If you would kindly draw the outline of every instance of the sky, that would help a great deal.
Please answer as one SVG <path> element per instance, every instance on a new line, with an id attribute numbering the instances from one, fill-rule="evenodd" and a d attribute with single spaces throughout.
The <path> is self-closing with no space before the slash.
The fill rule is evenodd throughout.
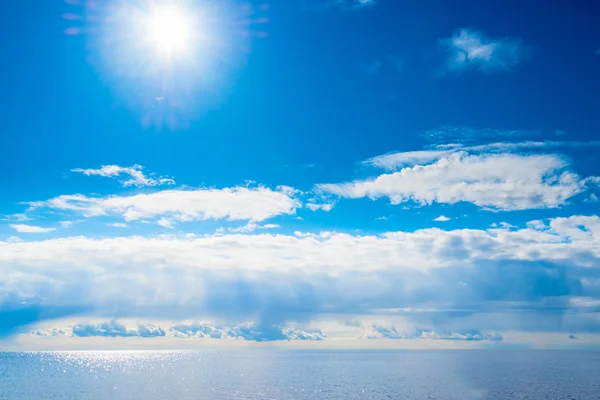
<path id="1" fill-rule="evenodd" d="M 475 1 L 299 0 L 264 2 L 181 0 L 149 1 L 23 0 L 3 3 L 0 46 L 3 94 L 0 104 L 0 349 L 24 350 L 237 347 L 402 348 L 600 348 L 600 31 L 595 4 L 576 7 L 568 2 Z"/>

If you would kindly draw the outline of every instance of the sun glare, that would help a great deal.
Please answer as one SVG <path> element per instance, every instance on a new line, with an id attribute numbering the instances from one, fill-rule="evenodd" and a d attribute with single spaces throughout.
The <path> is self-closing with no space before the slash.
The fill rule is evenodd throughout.
<path id="1" fill-rule="evenodd" d="M 193 28 L 190 20 L 182 10 L 175 7 L 169 7 L 165 8 L 158 8 L 154 10 L 148 15 L 144 25 L 144 32 L 142 33 L 150 46 L 161 56 L 169 58 L 176 55 L 181 55 L 190 51 L 192 44 Z"/>

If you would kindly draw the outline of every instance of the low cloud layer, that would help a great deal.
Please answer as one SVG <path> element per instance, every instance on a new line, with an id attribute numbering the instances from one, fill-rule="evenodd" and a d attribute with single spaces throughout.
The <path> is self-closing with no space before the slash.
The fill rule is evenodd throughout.
<path id="1" fill-rule="evenodd" d="M 30 242 L 0 242 L 0 334 L 8 335 L 38 321 L 71 315 L 90 314 L 112 318 L 176 319 L 183 320 L 216 316 L 237 323 L 254 319 L 261 326 L 285 326 L 286 321 L 306 321 L 323 314 L 346 314 L 399 313 L 426 324 L 432 322 L 452 324 L 462 321 L 485 330 L 503 331 L 515 327 L 528 330 L 600 331 L 600 324 L 592 318 L 600 296 L 598 265 L 600 258 L 600 217 L 574 216 L 533 222 L 526 228 L 503 227 L 484 230 L 467 229 L 446 231 L 434 229 L 361 236 L 330 232 L 315 234 L 298 232 L 294 235 L 255 234 L 217 235 L 183 239 L 175 237 L 94 239 L 78 237 Z M 529 316 L 531 312 L 542 313 L 534 319 Z M 462 331 L 458 325 L 452 332 Z"/>
<path id="2" fill-rule="evenodd" d="M 39 329 L 29 332 L 33 336 L 49 337 L 64 336 L 82 338 L 100 337 L 123 338 L 142 338 L 171 337 L 185 339 L 189 338 L 206 339 L 232 339 L 259 342 L 301 340 L 320 341 L 327 337 L 319 330 L 307 331 L 291 327 L 281 327 L 276 325 L 266 326 L 260 326 L 256 324 L 245 324 L 228 327 L 220 325 L 201 323 L 178 323 L 165 328 L 155 324 L 138 324 L 136 328 L 131 329 L 117 321 L 113 320 L 97 324 L 91 323 L 80 323 L 68 328 L 54 328 L 49 331 Z"/>
<path id="3" fill-rule="evenodd" d="M 454 332 L 436 332 L 432 330 L 423 330 L 421 329 L 410 332 L 399 332 L 395 326 L 385 327 L 387 326 L 373 325 L 367 336 L 368 339 L 397 339 L 412 340 L 416 339 L 433 340 L 467 341 L 503 341 L 503 336 L 497 332 L 491 333 L 482 333 L 476 330 L 470 330 L 462 333 Z"/>

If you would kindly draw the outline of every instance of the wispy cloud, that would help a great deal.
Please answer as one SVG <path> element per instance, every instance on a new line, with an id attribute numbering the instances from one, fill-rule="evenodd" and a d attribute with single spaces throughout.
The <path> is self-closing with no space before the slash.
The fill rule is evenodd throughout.
<path id="1" fill-rule="evenodd" d="M 172 178 L 146 176 L 143 171 L 143 167 L 139 165 L 135 165 L 130 167 L 123 167 L 116 165 L 105 165 L 98 169 L 85 169 L 77 168 L 72 170 L 72 172 L 82 173 L 87 176 L 96 176 L 117 178 L 125 175 L 128 178 L 120 181 L 123 186 L 133 186 L 140 187 L 149 186 L 172 185 L 176 183 Z"/>
<path id="2" fill-rule="evenodd" d="M 6 215 L 1 218 L 1 220 L 17 222 L 24 222 L 33 220 L 25 214 L 9 214 L 11 215 Z"/>
<path id="3" fill-rule="evenodd" d="M 528 140 L 540 136 L 540 132 L 536 130 L 510 129 L 477 128 L 465 126 L 441 126 L 441 127 L 429 130 L 421 134 L 425 139 L 432 143 L 462 143 L 460 144 L 487 142 L 502 140 Z"/>
<path id="4" fill-rule="evenodd" d="M 464 145 L 459 143 L 443 144 L 434 145 L 430 149 L 404 152 L 394 152 L 374 157 L 363 161 L 362 164 L 381 168 L 388 170 L 394 170 L 399 167 L 425 164 L 445 158 L 454 153 L 467 152 L 471 154 L 496 153 L 502 153 L 529 150 L 540 150 L 564 148 L 577 148 L 600 147 L 600 141 L 591 141 L 583 142 L 573 141 L 569 142 L 561 141 L 523 141 L 519 142 L 499 142 L 475 145 Z"/>
<path id="5" fill-rule="evenodd" d="M 105 225 L 109 227 L 120 228 L 127 228 L 127 224 L 123 223 L 109 223 Z"/>
<path id="6" fill-rule="evenodd" d="M 238 233 L 248 233 L 253 232 L 257 230 L 261 230 L 274 229 L 280 228 L 280 225 L 276 224 L 258 224 L 254 222 L 249 222 L 249 223 L 243 226 L 236 228 L 229 228 L 228 230 L 229 232 Z"/>
<path id="7" fill-rule="evenodd" d="M 310 202 L 306 204 L 307 208 L 312 211 L 316 211 L 321 210 L 327 212 L 331 211 L 334 207 L 336 203 L 318 203 Z"/>
<path id="8" fill-rule="evenodd" d="M 524 50 L 520 40 L 511 38 L 507 38 L 495 39 L 486 37 L 483 33 L 466 29 L 462 29 L 450 38 L 441 40 L 440 43 L 448 52 L 447 68 L 451 71 L 461 71 L 470 69 L 474 69 L 487 73 L 509 70 L 523 60 Z"/>
<path id="9" fill-rule="evenodd" d="M 336 8 L 343 10 L 352 10 L 356 11 L 366 9 L 371 7 L 377 4 L 379 0 L 318 0 L 316 1 L 312 1 L 307 7 L 308 9 L 315 10 L 323 10 L 327 9 Z"/>
<path id="10" fill-rule="evenodd" d="M 46 233 L 50 232 L 55 231 L 55 228 L 46 228 L 37 226 L 22 224 L 10 224 L 9 226 L 16 231 L 20 233 Z"/>
<path id="11" fill-rule="evenodd" d="M 364 65 L 363 65 L 361 69 L 364 74 L 369 75 L 375 75 L 379 73 L 381 69 L 382 65 L 382 64 L 379 60 L 375 59 L 368 63 Z"/>
<path id="12" fill-rule="evenodd" d="M 316 185 L 316 191 L 345 198 L 388 198 L 393 205 L 410 202 L 425 205 L 435 203 L 452 204 L 467 202 L 492 210 L 518 210 L 542 208 L 554 208 L 563 205 L 570 198 L 584 191 L 586 187 L 586 180 L 567 170 L 568 162 L 562 157 L 554 155 L 483 154 L 472 155 L 462 151 L 442 157 L 433 163 L 403 168 L 396 172 L 380 175 L 375 178 L 345 183 Z M 390 161 L 378 163 L 384 165 L 391 165 Z"/>
<path id="13" fill-rule="evenodd" d="M 274 189 L 261 186 L 257 187 L 239 187 L 220 189 L 166 190 L 153 193 L 128 196 L 89 197 L 81 194 L 59 196 L 45 201 L 29 202 L 30 209 L 35 210 L 44 208 L 75 213 L 88 217 L 115 215 L 122 217 L 127 221 L 135 221 L 150 218 L 165 218 L 166 220 L 183 222 L 196 220 L 225 219 L 232 221 L 243 220 L 259 222 L 277 215 L 286 214 L 293 214 L 302 204 L 296 197 L 299 192 L 290 187 L 282 186 Z"/>

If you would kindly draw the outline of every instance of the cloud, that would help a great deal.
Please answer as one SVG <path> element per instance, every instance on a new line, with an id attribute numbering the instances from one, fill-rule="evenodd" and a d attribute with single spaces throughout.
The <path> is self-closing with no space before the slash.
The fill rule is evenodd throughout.
<path id="1" fill-rule="evenodd" d="M 476 142 L 497 140 L 501 138 L 505 140 L 517 138 L 521 140 L 528 138 L 538 137 L 541 132 L 534 130 L 510 129 L 476 128 L 464 126 L 443 126 L 438 128 L 426 131 L 420 134 L 430 142 L 435 143 L 471 143 Z"/>
<path id="2" fill-rule="evenodd" d="M 320 204 L 314 203 L 308 203 L 307 202 L 306 207 L 312 211 L 316 211 L 321 210 L 327 212 L 331 211 L 335 205 L 335 203 L 324 203 Z"/>
<path id="3" fill-rule="evenodd" d="M 277 224 L 266 224 L 262 225 L 252 222 L 250 222 L 244 226 L 236 228 L 229 228 L 228 231 L 236 233 L 248 233 L 253 232 L 258 229 L 274 229 L 279 228 L 281 227 Z"/>
<path id="4" fill-rule="evenodd" d="M 371 179 L 338 184 L 321 184 L 316 186 L 317 192 L 347 198 L 369 198 L 374 200 L 385 197 L 394 205 L 409 202 L 414 202 L 420 205 L 428 205 L 433 203 L 454 204 L 461 202 L 468 202 L 487 209 L 504 211 L 544 208 L 555 208 L 561 206 L 570 198 L 584 191 L 587 183 L 576 174 L 566 170 L 568 163 L 564 158 L 556 155 L 484 154 L 473 155 L 459 150 L 430 164 L 403 168 L 396 172 L 381 175 Z"/>
<path id="5" fill-rule="evenodd" d="M 1 219 L 1 220 L 19 222 L 23 222 L 30 221 L 33 219 L 24 214 L 10 214 L 12 215 L 7 215 L 2 218 Z"/>
<path id="6" fill-rule="evenodd" d="M 431 149 L 415 151 L 401 152 L 395 152 L 373 157 L 362 162 L 363 165 L 371 166 L 381 168 L 392 171 L 404 166 L 410 166 L 430 163 L 445 158 L 455 153 L 466 152 L 470 154 L 494 154 L 506 152 L 511 152 L 527 150 L 544 150 L 554 148 L 583 148 L 596 147 L 600 146 L 600 141 L 578 142 L 544 141 L 525 141 L 521 142 L 499 142 L 484 144 L 466 146 L 462 144 L 440 144 L 435 146 Z"/>
<path id="7" fill-rule="evenodd" d="M 259 326 L 255 324 L 246 324 L 230 327 L 224 327 L 219 325 L 203 324 L 198 323 L 194 324 L 177 324 L 172 326 L 170 330 L 174 336 L 182 338 L 190 338 L 237 339 L 260 342 L 270 341 L 291 340 L 322 340 L 326 337 L 320 330 L 306 331 L 289 327 L 271 326 Z"/>
<path id="8" fill-rule="evenodd" d="M 589 203 L 596 203 L 600 202 L 600 200 L 596 194 L 592 193 L 584 201 L 584 202 Z"/>
<path id="9" fill-rule="evenodd" d="M 362 67 L 362 72 L 367 75 L 375 75 L 379 73 L 383 64 L 380 61 L 375 59 L 370 62 Z"/>
<path id="10" fill-rule="evenodd" d="M 37 329 L 31 332 L 29 333 L 34 336 L 49 337 L 66 336 L 67 333 L 63 330 L 58 328 L 54 328 L 50 331 L 46 331 Z"/>
<path id="11" fill-rule="evenodd" d="M 356 11 L 361 10 L 372 7 L 379 2 L 376 0 L 318 0 L 318 2 L 313 2 L 307 6 L 308 8 L 314 10 L 320 10 L 333 8 L 337 8 L 343 10 L 349 10 Z"/>
<path id="12" fill-rule="evenodd" d="M 109 227 L 120 228 L 126 228 L 128 227 L 127 224 L 123 223 L 109 223 L 105 225 Z"/>
<path id="13" fill-rule="evenodd" d="M 524 54 L 524 49 L 520 40 L 511 38 L 495 39 L 488 38 L 480 32 L 470 30 L 466 29 L 462 29 L 449 39 L 444 39 L 440 41 L 441 45 L 449 54 L 447 62 L 447 68 L 451 71 L 455 72 L 472 69 L 487 73 L 509 70 L 523 60 Z"/>
<path id="14" fill-rule="evenodd" d="M 9 227 L 20 233 L 46 233 L 50 232 L 55 231 L 55 228 L 46 228 L 37 226 L 21 224 L 10 224 Z"/>
<path id="15" fill-rule="evenodd" d="M 144 337 L 148 338 L 153 337 L 161 337 L 165 336 L 165 331 L 158 326 L 151 324 L 144 325 L 139 324 L 136 329 L 129 329 L 123 325 L 114 320 L 98 324 L 87 323 L 77 324 L 72 327 L 72 336 L 79 337 Z"/>
<path id="16" fill-rule="evenodd" d="M 451 218 L 449 218 L 443 215 L 440 215 L 440 216 L 434 219 L 434 221 L 439 222 L 445 222 L 450 221 Z"/>
<path id="17" fill-rule="evenodd" d="M 168 229 L 174 229 L 174 226 L 173 222 L 165 218 L 162 218 L 157 221 L 157 223 L 158 225 Z"/>
<path id="18" fill-rule="evenodd" d="M 105 165 L 98 169 L 85 169 L 77 168 L 72 170 L 72 172 L 82 173 L 87 176 L 115 177 L 119 177 L 124 175 L 129 177 L 125 180 L 120 181 L 123 186 L 134 186 L 138 187 L 168 185 L 174 185 L 175 183 L 174 179 L 162 177 L 154 178 L 147 176 L 143 173 L 143 167 L 139 165 L 135 165 L 131 167 L 123 167 L 116 165 Z"/>
<path id="19" fill-rule="evenodd" d="M 412 340 L 416 339 L 433 340 L 475 341 L 502 341 L 504 337 L 500 334 L 495 332 L 493 333 L 482 333 L 477 330 L 470 330 L 466 332 L 458 333 L 438 332 L 431 330 L 421 330 L 421 329 L 406 333 L 402 332 L 398 332 L 395 326 L 388 327 L 377 325 L 373 325 L 367 336 L 368 339 L 399 339 Z"/>
<path id="20" fill-rule="evenodd" d="M 574 332 L 600 329 L 600 323 L 589 318 L 600 297 L 598 265 L 600 261 L 600 218 L 596 216 L 573 216 L 546 220 L 543 227 L 533 224 L 526 228 L 477 230 L 473 229 L 452 230 L 426 229 L 413 232 L 390 232 L 380 235 L 353 235 L 333 232 L 286 234 L 224 234 L 182 238 L 174 236 L 102 238 L 75 237 L 29 242 L 0 242 L 0 336 L 15 332 L 20 327 L 57 316 L 87 313 L 106 318 L 190 319 L 209 318 L 231 321 L 230 326 L 251 320 L 259 326 L 284 326 L 291 321 L 303 323 L 318 315 L 367 315 L 381 312 L 406 314 L 426 327 L 435 322 L 438 331 L 463 332 L 464 326 L 453 326 L 457 315 L 464 324 L 486 330 L 543 329 Z M 492 315 L 485 320 L 479 314 Z"/>
<path id="21" fill-rule="evenodd" d="M 571 340 L 576 340 L 577 338 L 575 335 L 571 334 L 567 337 Z"/>
<path id="22" fill-rule="evenodd" d="M 253 188 L 247 187 L 239 187 L 220 189 L 165 190 L 152 193 L 127 196 L 90 197 L 80 194 L 59 196 L 48 200 L 28 203 L 31 210 L 43 208 L 70 212 L 89 217 L 112 215 L 122 216 L 126 221 L 134 221 L 151 218 L 163 218 L 170 221 L 182 222 L 213 219 L 224 219 L 232 221 L 245 220 L 259 222 L 272 217 L 283 214 L 294 214 L 297 208 L 301 207 L 302 203 L 295 197 L 299 193 L 295 189 L 283 186 L 279 187 L 275 190 L 262 186 Z"/>

